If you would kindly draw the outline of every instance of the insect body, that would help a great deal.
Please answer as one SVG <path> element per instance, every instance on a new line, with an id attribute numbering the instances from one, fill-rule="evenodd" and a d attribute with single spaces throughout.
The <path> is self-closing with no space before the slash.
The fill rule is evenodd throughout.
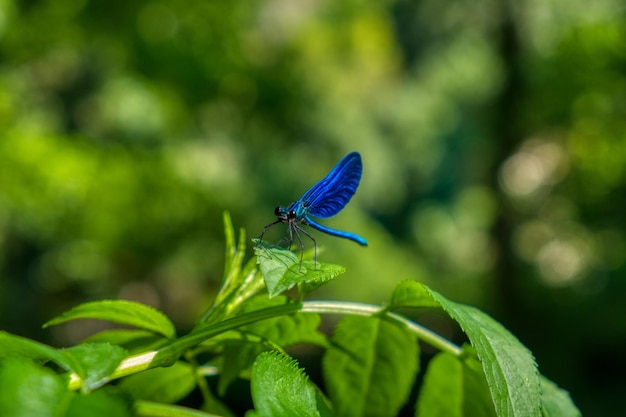
<path id="1" fill-rule="evenodd" d="M 278 220 L 264 227 L 260 240 L 267 230 L 279 223 L 286 223 L 288 227 L 290 244 L 293 240 L 294 234 L 303 250 L 304 246 L 300 232 L 311 239 L 316 247 L 316 242 L 312 235 L 300 226 L 307 225 L 327 234 L 351 240 L 363 246 L 367 246 L 367 241 L 362 237 L 353 233 L 334 229 L 324 226 L 311 219 L 313 218 L 326 218 L 334 216 L 344 208 L 356 191 L 359 184 L 362 172 L 362 164 L 360 154 L 355 151 L 346 156 L 330 171 L 328 175 L 313 186 L 300 198 L 288 207 L 279 206 L 274 210 Z"/>

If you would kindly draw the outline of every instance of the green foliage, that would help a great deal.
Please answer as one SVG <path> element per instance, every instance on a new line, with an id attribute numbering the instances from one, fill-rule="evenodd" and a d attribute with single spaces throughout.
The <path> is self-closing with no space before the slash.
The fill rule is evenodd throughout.
<path id="1" fill-rule="evenodd" d="M 0 410 L 3 416 L 10 417 L 34 416 L 67 417 L 91 416 L 98 417 L 112 416 L 128 417 L 132 415 L 132 404 L 128 396 L 112 387 L 105 387 L 88 394 L 81 394 L 68 390 L 67 378 L 57 374 L 49 368 L 40 366 L 26 359 L 19 357 L 4 358 L 0 363 Z"/>
<path id="2" fill-rule="evenodd" d="M 96 344 L 92 343 L 83 343 L 64 350 L 63 354 L 69 354 L 76 358 L 80 364 L 80 371 L 75 368 L 75 371 L 82 380 L 81 392 L 89 392 L 101 386 L 109 381 L 108 377 L 112 374 L 124 358 L 128 356 L 126 350 L 119 346 L 103 343 Z"/>
<path id="3" fill-rule="evenodd" d="M 177 361 L 174 365 L 164 368 L 154 368 L 141 373 L 131 375 L 125 378 L 120 382 L 119 386 L 123 389 L 128 392 L 137 400 L 141 400 L 173 404 L 185 398 L 196 386 L 195 372 L 195 368 L 188 363 L 181 361 Z"/>
<path id="4" fill-rule="evenodd" d="M 304 287 L 304 291 L 308 292 L 328 281 L 344 273 L 346 269 L 341 266 L 321 263 L 309 259 L 305 260 L 301 260 L 295 253 L 285 248 L 279 247 L 261 242 L 255 239 L 255 254 L 259 262 L 259 268 L 265 280 L 270 298 L 276 296 L 292 288 L 297 285 Z"/>
<path id="5" fill-rule="evenodd" d="M 180 330 L 209 325 L 238 315 L 240 286 L 266 284 L 235 269 L 258 273 L 256 264 L 222 262 L 223 238 L 215 215 L 227 206 L 240 224 L 256 236 L 278 204 L 289 204 L 346 152 L 357 149 L 364 158 L 363 185 L 339 221 L 373 241 L 366 256 L 352 246 L 332 243 L 324 262 L 349 266 L 346 277 L 319 291 L 326 298 L 379 303 L 402 278 L 412 277 L 463 303 L 487 307 L 530 347 L 553 379 L 566 382 L 588 415 L 620 414 L 623 368 L 603 366 L 607 387 L 588 375 L 588 369 L 598 369 L 597 359 L 623 351 L 626 256 L 626 174 L 624 98 L 626 34 L 623 0 L 485 1 L 379 1 L 351 0 L 292 2 L 282 0 L 230 2 L 190 0 L 181 5 L 161 0 L 137 0 L 132 2 L 0 0 L 0 290 L 0 328 L 53 345 L 71 346 L 83 339 L 85 323 L 71 320 L 62 329 L 42 332 L 39 324 L 87 300 L 131 299 L 159 307 Z M 123 345 L 132 355 L 167 345 L 167 337 L 116 332 L 90 341 Z M 217 297 L 221 271 L 243 278 Z M 215 300 L 209 321 L 197 315 L 209 299 Z"/>
<path id="6" fill-rule="evenodd" d="M 572 401 L 568 392 L 560 388 L 554 383 L 542 375 L 540 378 L 542 394 L 542 402 L 541 404 L 544 417 L 553 417 L 575 415 L 580 415 L 580 413 Z"/>
<path id="7" fill-rule="evenodd" d="M 317 268 L 289 272 L 293 266 L 299 267 L 299 256 L 257 241 L 258 274 L 255 261 L 244 262 L 242 241 L 236 244 L 230 218 L 225 216 L 228 264 L 222 288 L 216 298 L 224 305 L 212 305 L 189 334 L 177 337 L 171 322 L 159 311 L 136 303 L 108 300 L 84 303 L 48 322 L 44 326 L 58 326 L 77 319 L 92 318 L 137 327 L 102 332 L 75 346 L 59 349 L 4 332 L 0 333 L 0 415 L 9 417 L 36 415 L 56 417 L 79 416 L 232 416 L 227 395 L 236 381 L 247 380 L 254 409 L 246 411 L 246 416 L 275 417 L 298 415 L 328 417 L 397 416 L 402 409 L 413 409 L 416 416 L 580 416 L 568 394 L 540 374 L 530 352 L 500 324 L 476 308 L 456 303 L 416 281 L 401 281 L 393 292 L 390 305 L 386 307 L 344 301 L 302 301 L 303 295 L 333 278 L 318 272 L 332 270 L 333 277 L 342 269 L 317 262 Z M 398 308 L 442 308 L 464 331 L 471 344 L 462 349 L 396 312 Z M 322 361 L 325 392 L 318 388 L 287 352 L 291 346 L 310 344 L 325 350 Z M 419 340 L 441 350 L 429 363 L 416 402 L 412 404 L 410 394 L 421 369 Z M 319 330 L 322 314 L 343 314 L 330 339 Z M 153 348 L 129 353 L 123 346 L 145 339 L 162 341 Z M 194 409 L 178 405 L 198 389 L 202 399 Z M 271 293 L 287 273 L 292 281 L 276 294 Z M 297 285 L 300 292 L 294 300 L 283 293 Z M 277 268 L 288 259 L 291 264 Z"/>
<path id="8" fill-rule="evenodd" d="M 324 398 L 315 386 L 309 380 L 303 370 L 299 368 L 294 360 L 278 353 L 266 352 L 259 355 L 252 368 L 251 382 L 251 389 L 257 415 L 261 417 L 290 417 L 296 415 L 306 417 L 327 417 L 332 416 Z"/>
<path id="9" fill-rule="evenodd" d="M 328 386 L 329 394 L 338 415 L 347 417 L 364 416 L 378 417 L 395 416 L 406 401 L 417 373 L 419 352 L 416 335 L 394 324 L 377 317 L 368 317 L 346 316 L 338 323 L 330 346 L 325 353 L 323 363 L 324 376 Z M 384 382 L 393 380 L 393 384 Z"/>
<path id="10" fill-rule="evenodd" d="M 526 415 L 531 416 L 540 415 L 540 403 L 531 399 L 540 398 L 539 376 L 536 365 L 531 353 L 509 332 L 501 325 L 483 312 L 473 307 L 459 304 L 449 300 L 432 290 L 428 289 L 433 299 L 437 301 L 441 306 L 462 328 L 470 340 L 483 367 L 486 378 L 491 390 L 496 410 L 500 416 Z"/>
<path id="11" fill-rule="evenodd" d="M 439 416 L 444 417 L 481 416 L 488 417 L 497 415 L 495 411 L 488 386 L 480 364 L 476 359 L 469 356 L 461 357 L 455 356 L 446 352 L 441 352 L 431 360 L 426 371 L 416 407 L 416 417 L 432 417 Z"/>
<path id="12" fill-rule="evenodd" d="M 148 306 L 134 302 L 122 300 L 104 300 L 91 303 L 84 303 L 49 321 L 43 325 L 44 328 L 80 318 L 87 318 L 98 319 L 126 325 L 133 326 L 160 334 L 170 339 L 175 337 L 175 329 L 173 323 L 162 313 Z"/>
<path id="13" fill-rule="evenodd" d="M 48 416 L 64 415 L 62 411 L 73 396 L 67 389 L 67 384 L 64 379 L 49 369 L 43 368 L 24 358 L 3 358 L 0 369 L 0 409 L 5 416 L 35 415 Z"/>

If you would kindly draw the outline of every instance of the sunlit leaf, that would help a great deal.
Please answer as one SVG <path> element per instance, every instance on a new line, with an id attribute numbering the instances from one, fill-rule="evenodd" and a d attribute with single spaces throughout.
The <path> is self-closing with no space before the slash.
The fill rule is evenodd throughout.
<path id="1" fill-rule="evenodd" d="M 132 326 L 151 331 L 162 335 L 170 339 L 175 337 L 175 328 L 172 322 L 161 312 L 149 306 L 135 302 L 123 300 L 104 300 L 85 303 L 78 306 L 56 317 L 44 324 L 44 328 L 77 319 L 82 319 L 86 318 L 104 320 Z"/>
<path id="2" fill-rule="evenodd" d="M 118 346 L 105 343 L 83 343 L 61 351 L 65 355 L 71 356 L 81 363 L 83 371 L 78 373 L 83 378 L 82 391 L 88 392 L 99 387 L 109 381 L 108 376 L 110 376 L 120 363 L 127 355 L 127 352 L 122 348 Z"/>
<path id="3" fill-rule="evenodd" d="M 397 284 L 393 291 L 389 308 L 393 309 L 401 307 L 438 307 L 439 305 L 432 297 L 423 285 L 416 281 L 412 280 L 404 280 Z"/>
<path id="4" fill-rule="evenodd" d="M 257 241 L 255 252 L 270 297 L 274 297 L 295 286 L 301 284 L 307 284 L 307 290 L 311 290 L 345 272 L 345 268 L 341 266 L 316 262 L 313 260 L 304 260 L 300 263 L 300 258 L 293 252 L 287 249 Z"/>

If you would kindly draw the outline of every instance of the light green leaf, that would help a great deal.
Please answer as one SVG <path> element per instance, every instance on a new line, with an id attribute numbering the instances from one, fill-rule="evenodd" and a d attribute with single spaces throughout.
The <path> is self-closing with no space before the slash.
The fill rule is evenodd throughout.
<path id="1" fill-rule="evenodd" d="M 257 414 L 261 417 L 315 417 L 331 415 L 325 400 L 317 389 L 309 380 L 302 369 L 298 368 L 297 362 L 291 358 L 274 351 L 260 353 L 254 364 L 251 377 L 251 392 Z"/>
<path id="2" fill-rule="evenodd" d="M 87 344 L 80 344 L 70 348 L 60 351 L 65 355 L 75 358 L 82 366 L 82 372 L 77 372 L 79 376 L 83 379 L 83 383 L 81 387 L 82 392 L 86 393 L 98 388 L 109 381 L 108 376 L 111 375 L 123 359 L 127 356 L 127 352 L 121 347 L 105 343 L 91 343 Z"/>
<path id="3" fill-rule="evenodd" d="M 416 410 L 416 417 L 495 417 L 495 410 L 483 371 L 478 361 L 469 357 L 461 358 L 445 352 L 441 352 L 430 361 L 418 399 Z"/>
<path id="4" fill-rule="evenodd" d="M 43 362 L 52 361 L 66 370 L 75 372 L 84 375 L 84 371 L 81 363 L 74 358 L 65 354 L 61 351 L 47 345 L 2 331 L 0 331 L 0 358 L 11 356 L 18 356 Z"/>
<path id="5" fill-rule="evenodd" d="M 542 375 L 540 379 L 542 395 L 541 400 L 543 415 L 545 417 L 580 417 L 581 413 L 572 401 L 567 391 L 560 388 L 554 383 Z"/>
<path id="6" fill-rule="evenodd" d="M 482 364 L 498 416 L 504 417 L 509 416 L 537 417 L 541 415 L 540 402 L 539 376 L 533 356 L 525 346 L 503 326 L 485 313 L 473 307 L 450 301 L 438 293 L 425 287 L 430 294 L 453 319 L 457 321 L 470 340 Z"/>
<path id="7" fill-rule="evenodd" d="M 309 291 L 316 288 L 320 285 L 331 280 L 345 272 L 345 268 L 338 265 L 327 264 L 310 260 L 305 260 L 301 262 L 297 255 L 293 252 L 287 249 L 256 241 L 255 253 L 257 257 L 260 269 L 270 297 L 274 297 L 300 284 L 306 284 L 305 291 Z"/>
<path id="8" fill-rule="evenodd" d="M 99 301 L 84 303 L 58 316 L 44 324 L 44 328 L 77 319 L 86 318 L 104 320 L 132 326 L 151 331 L 171 339 L 175 337 L 175 328 L 172 322 L 161 312 L 149 306 L 135 302 L 123 300 L 105 300 Z"/>
<path id="9" fill-rule="evenodd" d="M 345 316 L 337 326 L 331 344 L 323 359 L 323 372 L 329 395 L 338 416 L 346 417 L 353 416 L 370 416 L 375 417 L 396 416 L 408 397 L 418 369 L 418 344 L 415 336 L 399 326 L 374 317 Z"/>
<path id="10" fill-rule="evenodd" d="M 135 401 L 135 412 L 137 417 L 216 417 L 222 417 L 218 415 L 181 406 L 145 401 Z"/>
<path id="11" fill-rule="evenodd" d="M 164 368 L 155 368 L 124 378 L 118 385 L 128 392 L 137 400 L 156 401 L 163 403 L 175 403 L 184 398 L 196 387 L 196 380 L 194 374 L 194 368 L 186 362 L 179 361 L 170 367 Z"/>
<path id="12" fill-rule="evenodd" d="M 423 285 L 416 281 L 412 280 L 403 280 L 397 284 L 393 291 L 389 308 L 394 309 L 402 307 L 439 307 L 439 305 L 432 297 Z"/>
<path id="13" fill-rule="evenodd" d="M 74 393 L 67 390 L 67 383 L 58 375 L 48 368 L 39 366 L 28 359 L 14 357 L 0 360 L 0 415 L 4 417 L 34 416 L 41 417 L 63 417 Z"/>

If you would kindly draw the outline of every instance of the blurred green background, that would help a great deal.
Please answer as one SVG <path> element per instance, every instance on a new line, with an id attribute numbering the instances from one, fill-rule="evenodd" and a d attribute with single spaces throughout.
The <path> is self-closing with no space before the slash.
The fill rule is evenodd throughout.
<path id="1" fill-rule="evenodd" d="M 0 328 L 60 346 L 76 343 L 102 323 L 78 322 L 43 331 L 40 324 L 79 302 L 105 298 L 136 299 L 164 310 L 184 332 L 208 305 L 220 281 L 223 264 L 222 211 L 229 210 L 236 225 L 256 237 L 274 219 L 274 206 L 291 203 L 350 151 L 361 152 L 365 171 L 358 192 L 344 212 L 322 223 L 367 237 L 369 248 L 317 233 L 318 243 L 327 249 L 319 259 L 347 266 L 349 272 L 314 296 L 382 303 L 400 279 L 417 278 L 455 300 L 480 306 L 505 324 L 533 351 L 543 373 L 569 391 L 585 415 L 614 416 L 626 406 L 626 235 L 626 10 L 623 0 L 366 1 L 362 0 L 169 1 L 0 0 Z M 278 225 L 265 237 L 278 241 L 286 231 Z"/>

